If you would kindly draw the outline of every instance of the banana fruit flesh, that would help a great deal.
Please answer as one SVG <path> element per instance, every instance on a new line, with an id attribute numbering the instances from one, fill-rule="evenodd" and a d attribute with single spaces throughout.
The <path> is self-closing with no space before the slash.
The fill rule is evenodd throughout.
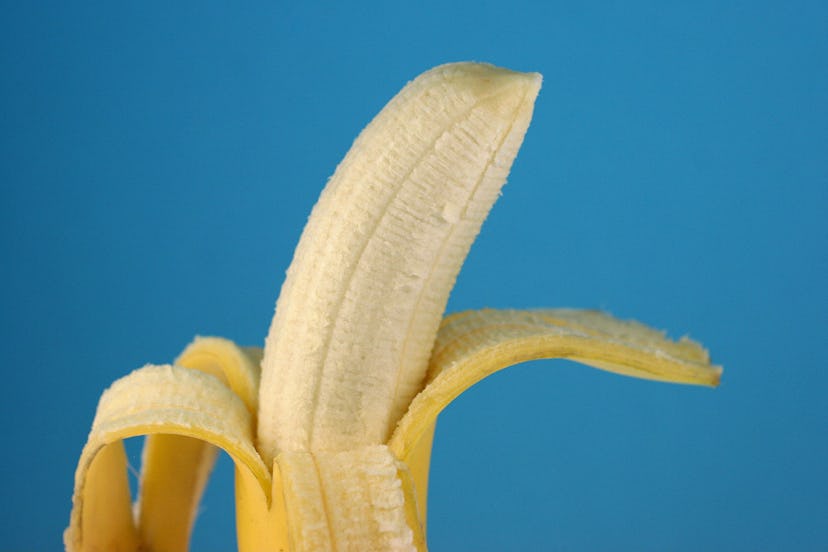
<path id="1" fill-rule="evenodd" d="M 266 461 L 285 450 L 346 450 L 358 446 L 383 443 L 423 382 L 430 352 L 452 286 L 469 248 L 503 185 L 530 121 L 534 102 L 542 81 L 539 75 L 518 73 L 481 64 L 459 64 L 436 68 L 407 85 L 362 132 L 328 184 L 311 215 L 282 288 L 265 348 L 260 398 L 258 445 Z"/>
<path id="2" fill-rule="evenodd" d="M 518 73 L 484 64 L 460 63 L 437 67 L 409 83 L 361 133 L 324 190 L 305 228 L 280 294 L 264 350 L 240 347 L 222 338 L 199 338 L 170 366 L 146 366 L 116 381 L 102 396 L 76 471 L 72 513 L 64 538 L 67 551 L 186 551 L 201 496 L 218 449 L 226 451 L 235 463 L 238 547 L 243 551 L 425 551 L 427 489 L 432 438 L 438 414 L 464 390 L 495 371 L 532 358 L 566 358 L 625 376 L 710 386 L 718 385 L 721 368 L 711 365 L 706 350 L 689 340 L 670 341 L 663 333 L 598 312 L 561 309 L 532 311 L 480 310 L 442 317 L 450 290 L 471 245 L 505 181 L 530 121 L 542 78 L 537 74 Z M 132 504 L 122 439 L 146 434 L 138 500 Z"/>

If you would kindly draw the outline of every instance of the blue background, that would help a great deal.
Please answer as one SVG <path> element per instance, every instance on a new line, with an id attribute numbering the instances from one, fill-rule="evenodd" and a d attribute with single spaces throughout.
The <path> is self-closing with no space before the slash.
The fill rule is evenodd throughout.
<path id="1" fill-rule="evenodd" d="M 441 415 L 433 459 L 428 541 L 433 550 L 828 550 L 828 375 L 825 358 L 828 292 L 828 3 L 816 2 L 496 2 L 321 5 L 286 3 L 241 7 L 228 3 L 4 3 L 0 20 L 0 187 L 3 399 L 0 403 L 5 434 L 0 474 L 6 504 L 2 550 L 57 550 L 68 517 L 75 465 L 101 392 L 115 379 L 148 362 L 168 362 L 196 335 L 223 335 L 245 344 L 262 343 L 291 253 L 317 194 L 360 129 L 408 79 L 441 62 L 473 59 L 545 74 L 533 124 L 509 180 L 458 280 L 449 308 L 560 306 L 597 307 L 702 341 L 726 372 L 717 391 L 629 380 L 562 361 L 533 362 L 501 372 L 472 389 Z M 194 536 L 193 550 L 226 550 L 234 546 L 231 464 L 223 456 L 204 500 Z M 139 465 L 139 443 L 129 443 L 133 464 Z"/>

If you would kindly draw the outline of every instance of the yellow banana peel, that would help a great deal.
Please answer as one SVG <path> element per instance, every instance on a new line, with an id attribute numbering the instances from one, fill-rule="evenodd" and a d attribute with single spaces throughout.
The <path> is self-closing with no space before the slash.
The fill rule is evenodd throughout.
<path id="1" fill-rule="evenodd" d="M 540 75 L 514 72 L 484 64 L 458 63 L 433 68 L 407 85 L 361 133 L 327 185 L 309 219 L 282 288 L 264 349 L 242 348 L 221 338 L 197 338 L 171 366 L 146 366 L 115 382 L 102 396 L 76 471 L 71 520 L 63 538 L 67 551 L 187 551 L 198 503 L 219 448 L 235 461 L 238 549 L 246 551 L 339 551 L 426 550 L 425 529 L 429 461 L 435 422 L 441 410 L 468 387 L 499 369 L 534 358 L 566 358 L 624 375 L 673 382 L 717 386 L 721 369 L 710 364 L 707 352 L 691 340 L 670 341 L 660 332 L 598 312 L 562 309 L 530 311 L 482 310 L 442 317 L 448 297 L 466 254 L 505 181 L 526 132 L 541 83 Z M 146 434 L 137 502 L 132 505 L 122 440 Z"/>

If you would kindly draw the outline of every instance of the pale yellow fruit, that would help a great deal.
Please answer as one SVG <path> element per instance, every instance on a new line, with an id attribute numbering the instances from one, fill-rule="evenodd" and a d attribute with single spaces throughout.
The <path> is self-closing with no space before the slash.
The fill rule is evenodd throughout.
<path id="1" fill-rule="evenodd" d="M 569 310 L 510 311 L 482 310 L 442 317 L 448 296 L 470 247 L 506 179 L 529 124 L 541 81 L 538 74 L 518 73 L 483 64 L 461 63 L 433 68 L 407 85 L 361 133 L 323 192 L 307 224 L 281 292 L 264 349 L 245 348 L 219 338 L 199 338 L 170 366 L 146 366 L 115 382 L 103 395 L 77 468 L 70 525 L 64 536 L 67 551 L 186 551 L 200 498 L 219 447 L 235 461 L 237 528 L 240 551 L 338 551 L 425 550 L 427 484 L 433 431 L 439 412 L 468 387 L 497 370 L 533 358 L 566 358 L 625 375 L 665 381 L 716 386 L 722 369 L 711 365 L 706 352 L 691 340 L 670 341 L 662 333 L 597 312 Z M 147 434 L 137 503 L 132 507 L 122 440 Z"/>

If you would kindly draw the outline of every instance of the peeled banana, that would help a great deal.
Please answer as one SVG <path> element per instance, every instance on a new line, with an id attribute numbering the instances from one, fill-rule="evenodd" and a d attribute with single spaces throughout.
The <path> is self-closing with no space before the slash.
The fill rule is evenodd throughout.
<path id="1" fill-rule="evenodd" d="M 115 382 L 102 397 L 77 469 L 70 524 L 64 535 L 66 550 L 187 550 L 195 512 L 218 448 L 230 454 L 236 465 L 237 536 L 240 550 L 343 551 L 426 550 L 425 519 L 431 441 L 438 413 L 463 390 L 495 371 L 528 359 L 562 357 L 621 374 L 666 381 L 716 386 L 722 369 L 710 364 L 706 350 L 686 339 L 674 343 L 655 330 L 596 312 L 561 309 L 538 311 L 473 311 L 442 318 L 448 296 L 469 248 L 502 188 L 528 127 L 541 82 L 540 74 L 515 72 L 481 63 L 456 63 L 433 68 L 405 86 L 360 134 L 322 193 L 305 228 L 280 293 L 264 349 L 242 348 L 221 338 L 199 338 L 170 366 L 146 366 Z M 137 504 L 131 504 L 122 439 L 147 434 Z"/>

